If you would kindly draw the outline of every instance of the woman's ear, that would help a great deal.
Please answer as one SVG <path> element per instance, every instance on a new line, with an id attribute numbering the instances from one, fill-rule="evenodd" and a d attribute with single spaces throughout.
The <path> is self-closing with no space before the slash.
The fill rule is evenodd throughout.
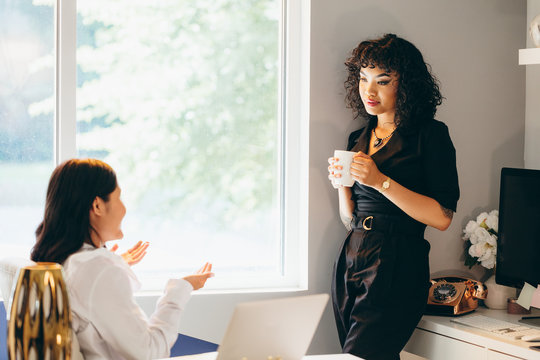
<path id="1" fill-rule="evenodd" d="M 95 214 L 95 215 L 100 216 L 101 216 L 104 210 L 105 206 L 103 199 L 102 199 L 98 196 L 97 195 L 92 204 L 91 210 L 89 210 Z"/>

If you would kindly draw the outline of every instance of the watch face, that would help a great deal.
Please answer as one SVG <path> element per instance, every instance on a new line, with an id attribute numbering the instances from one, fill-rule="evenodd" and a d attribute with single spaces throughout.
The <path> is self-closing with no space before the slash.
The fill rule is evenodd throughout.
<path id="1" fill-rule="evenodd" d="M 438 302 L 445 303 L 450 302 L 454 300 L 457 294 L 457 293 L 456 289 L 454 285 L 449 283 L 443 283 L 441 284 L 436 286 L 433 290 L 433 296 L 434 300 Z"/>

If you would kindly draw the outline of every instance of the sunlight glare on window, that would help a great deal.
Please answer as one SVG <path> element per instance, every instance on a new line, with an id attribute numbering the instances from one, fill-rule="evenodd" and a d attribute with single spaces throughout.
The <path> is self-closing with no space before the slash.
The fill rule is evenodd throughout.
<path id="1" fill-rule="evenodd" d="M 264 278 L 281 277 L 283 269 L 281 227 L 280 179 L 281 151 L 279 102 L 280 94 L 280 2 L 275 0 L 216 0 L 155 2 L 126 0 L 80 0 L 77 4 L 78 17 L 77 30 L 77 138 L 78 156 L 103 159 L 116 169 L 127 211 L 123 227 L 125 238 L 119 244 L 124 250 L 139 240 L 150 241 L 149 254 L 134 269 L 148 288 L 161 288 L 165 278 L 197 270 L 205 261 L 211 261 L 218 276 L 209 287 L 242 287 L 251 282 L 264 287 Z"/>

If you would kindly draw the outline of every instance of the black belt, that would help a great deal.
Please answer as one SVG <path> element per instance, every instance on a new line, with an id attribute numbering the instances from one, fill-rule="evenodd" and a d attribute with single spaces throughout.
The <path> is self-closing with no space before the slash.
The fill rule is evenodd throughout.
<path id="1" fill-rule="evenodd" d="M 378 214 L 371 215 L 358 215 L 354 217 L 352 224 L 352 229 L 359 229 L 367 231 L 378 231 L 388 233 L 396 232 L 416 235 L 420 235 L 424 233 L 426 225 L 409 218 L 402 216 L 393 216 Z"/>

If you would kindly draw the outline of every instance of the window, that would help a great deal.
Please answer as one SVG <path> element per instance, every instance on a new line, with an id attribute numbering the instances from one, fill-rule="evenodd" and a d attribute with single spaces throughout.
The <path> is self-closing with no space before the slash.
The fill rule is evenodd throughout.
<path id="1" fill-rule="evenodd" d="M 42 218 L 47 182 L 54 166 L 53 151 L 53 135 L 54 121 L 52 113 L 41 113 L 38 103 L 51 98 L 54 91 L 54 10 L 49 6 L 35 5 L 29 0 L 0 0 L 0 227 L 2 231 L 1 245 L 2 253 L 14 256 L 28 256 L 29 251 L 35 240 L 34 231 Z"/>
<path id="2" fill-rule="evenodd" d="M 27 160 L 41 176 L 28 176 L 42 187 L 32 186 L 38 200 L 33 202 L 38 215 L 33 219 L 24 218 L 22 226 L 34 230 L 40 220 L 47 180 L 52 168 L 53 148 L 57 162 L 73 157 L 93 157 L 102 159 L 115 167 L 128 211 L 123 226 L 125 237 L 118 243 L 123 251 L 138 240 L 151 241 L 148 257 L 134 268 L 147 290 L 160 289 L 167 278 L 191 272 L 207 261 L 212 261 L 218 275 L 212 282 L 212 287 L 224 289 L 299 286 L 300 276 L 299 203 L 300 197 L 298 164 L 300 144 L 295 135 L 301 125 L 286 123 L 284 114 L 291 114 L 285 105 L 287 82 L 283 80 L 287 68 L 284 23 L 286 12 L 280 0 L 232 0 L 156 2 L 119 0 L 114 2 L 79 0 L 76 4 L 59 1 L 57 42 L 56 95 L 50 91 L 30 100 L 28 123 L 47 118 L 51 121 L 45 132 L 50 142 L 42 146 L 49 155 L 48 164 L 37 169 L 35 159 Z M 37 55 L 35 61 L 54 74 L 52 48 Z M 22 168 L 22 160 L 2 155 L 2 169 Z M 2 200 L 1 209 L 23 211 L 20 200 Z M 52 43 L 53 31 L 38 31 L 38 35 Z M 53 15 L 53 2 L 38 8 Z M 33 236 L 25 235 L 29 240 L 24 251 L 34 242 Z M 16 173 L 7 177 L 18 186 Z M 24 139 L 30 133 L 21 129 Z M 57 123 L 53 131 L 53 113 Z M 57 142 L 52 143 L 53 132 Z"/>

